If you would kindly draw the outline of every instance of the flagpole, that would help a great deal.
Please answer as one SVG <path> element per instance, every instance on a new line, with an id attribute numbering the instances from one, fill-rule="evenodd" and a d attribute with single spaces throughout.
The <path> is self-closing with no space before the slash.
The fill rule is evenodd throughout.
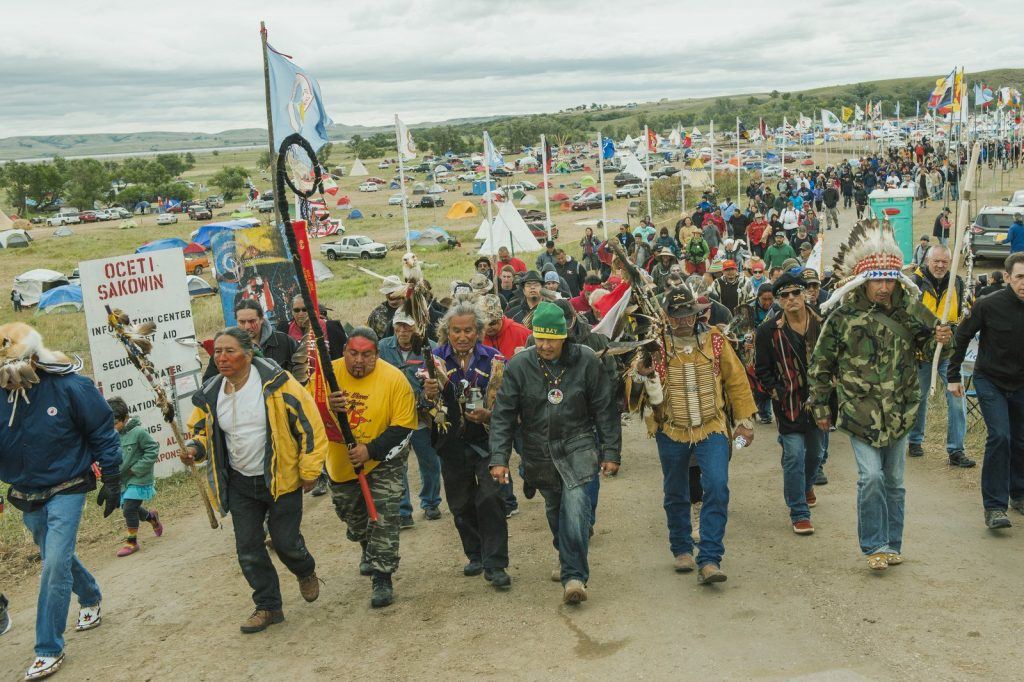
<path id="1" fill-rule="evenodd" d="M 711 157 L 710 161 L 711 165 L 711 178 L 713 190 L 715 187 L 715 152 L 713 119 L 710 119 L 710 128 L 709 132 L 711 153 Z"/>
<path id="2" fill-rule="evenodd" d="M 782 130 L 782 140 L 780 162 L 780 179 L 784 178 L 785 174 L 785 147 L 787 132 L 787 121 L 784 115 Z"/>
<path id="3" fill-rule="evenodd" d="M 489 137 L 486 130 L 484 132 L 484 152 L 485 182 L 489 237 L 492 253 L 491 255 L 494 266 L 491 270 L 496 292 L 498 290 L 499 282 L 497 263 L 497 247 L 495 249 L 493 219 L 493 189 L 491 185 L 490 164 L 490 158 L 487 141 Z"/>
<path id="4" fill-rule="evenodd" d="M 276 151 L 274 145 L 274 137 L 271 104 L 269 65 L 267 38 L 267 30 L 264 22 L 260 21 L 260 31 L 263 61 L 265 94 L 268 136 L 268 144 L 270 156 L 270 166 L 271 172 L 276 166 Z M 274 201 L 275 226 L 281 226 L 281 216 L 277 201 Z"/>
<path id="5" fill-rule="evenodd" d="M 681 197 L 681 217 L 685 217 L 685 176 L 686 168 L 680 170 L 679 177 L 680 175 Z"/>
<path id="6" fill-rule="evenodd" d="M 601 199 L 602 223 L 604 234 L 604 239 L 607 240 L 608 236 L 607 215 L 605 193 L 605 181 L 603 161 L 603 137 L 600 131 L 597 135 L 598 147 L 599 171 Z"/>
<path id="7" fill-rule="evenodd" d="M 646 193 L 647 197 L 647 217 L 653 224 L 650 175 L 650 158 L 651 152 L 649 144 L 649 128 L 645 124 L 643 142 L 645 150 L 645 161 L 646 181 L 647 189 Z"/>
<path id="8" fill-rule="evenodd" d="M 406 192 L 406 183 L 404 169 L 404 157 L 399 120 L 396 112 L 395 116 L 396 146 L 398 154 L 400 177 L 400 187 L 404 228 L 405 232 L 406 252 L 411 252 L 410 230 Z"/>
<path id="9" fill-rule="evenodd" d="M 547 157 L 546 139 L 544 134 L 541 134 L 542 165 L 544 202 L 545 208 L 545 226 L 548 240 L 551 240 L 551 228 L 549 195 L 548 168 L 549 159 Z"/>
<path id="10" fill-rule="evenodd" d="M 740 145 L 740 120 L 737 116 L 736 121 L 736 153 L 737 159 L 736 172 L 737 194 L 737 200 L 736 204 L 738 209 L 740 202 Z"/>

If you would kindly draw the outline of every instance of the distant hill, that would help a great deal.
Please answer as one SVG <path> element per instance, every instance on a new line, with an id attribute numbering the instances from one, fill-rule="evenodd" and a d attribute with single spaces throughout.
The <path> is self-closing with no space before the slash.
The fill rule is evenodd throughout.
<path id="1" fill-rule="evenodd" d="M 821 87 L 797 92 L 778 92 L 669 100 L 641 103 L 634 107 L 617 106 L 596 110 L 564 111 L 552 116 L 569 118 L 581 115 L 588 120 L 578 122 L 591 130 L 601 128 L 609 135 L 613 129 L 634 130 L 647 122 L 656 128 L 674 125 L 674 116 L 686 125 L 713 117 L 730 127 L 728 120 L 735 116 L 763 116 L 774 126 L 784 115 L 792 117 L 799 111 L 815 117 L 817 107 L 885 100 L 887 116 L 896 100 L 901 100 L 903 116 L 913 115 L 916 101 L 926 101 L 936 79 L 945 74 L 929 76 L 873 81 Z M 105 133 L 99 134 L 32 136 L 0 138 L 0 160 L 63 156 L 81 156 L 261 145 L 266 144 L 266 130 L 259 128 L 229 130 L 214 134 L 179 132 Z M 1024 69 L 1000 69 L 967 74 L 967 82 L 983 81 L 993 87 L 1024 84 Z M 453 119 L 439 122 L 425 122 L 410 126 L 419 129 L 443 126 L 471 129 L 490 121 L 509 122 L 531 116 L 492 116 Z M 363 137 L 392 130 L 391 126 L 339 125 L 331 127 L 331 140 L 346 140 L 357 133 Z"/>

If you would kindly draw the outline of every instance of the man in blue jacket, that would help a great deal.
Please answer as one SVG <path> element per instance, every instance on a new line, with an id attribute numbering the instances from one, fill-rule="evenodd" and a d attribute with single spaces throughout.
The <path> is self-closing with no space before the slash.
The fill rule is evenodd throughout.
<path id="1" fill-rule="evenodd" d="M 72 591 L 79 597 L 80 611 L 76 631 L 89 630 L 101 624 L 99 585 L 75 554 L 77 532 L 87 493 L 97 488 L 91 465 L 98 463 L 104 478 L 97 502 L 104 506 L 105 518 L 120 506 L 120 442 L 109 406 L 90 380 L 77 374 L 82 364 L 45 348 L 37 331 L 24 325 L 0 326 L 0 385 L 7 399 L 0 399 L 0 446 L 0 479 L 10 484 L 7 501 L 23 512 L 23 519 L 40 551 L 42 563 L 36 622 L 35 659 L 26 674 L 26 679 L 40 679 L 56 673 L 64 663 L 64 634 Z"/>
<path id="2" fill-rule="evenodd" d="M 1006 240 L 1009 244 L 1011 254 L 1024 251 L 1024 216 L 1020 213 L 1014 213 L 1014 221 L 1008 230 Z"/>

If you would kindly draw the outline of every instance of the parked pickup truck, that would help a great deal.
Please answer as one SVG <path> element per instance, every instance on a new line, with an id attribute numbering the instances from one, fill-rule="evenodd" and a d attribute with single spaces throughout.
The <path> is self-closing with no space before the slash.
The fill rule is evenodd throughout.
<path id="1" fill-rule="evenodd" d="M 328 260 L 334 261 L 342 259 L 363 259 L 378 258 L 383 259 L 387 253 L 387 245 L 376 242 L 365 236 L 349 236 L 336 241 L 321 244 L 320 252 L 326 256 Z"/>

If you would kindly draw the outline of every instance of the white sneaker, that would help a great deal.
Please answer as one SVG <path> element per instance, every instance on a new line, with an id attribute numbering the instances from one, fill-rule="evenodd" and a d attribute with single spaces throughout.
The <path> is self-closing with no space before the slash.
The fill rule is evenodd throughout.
<path id="1" fill-rule="evenodd" d="M 53 675 L 62 667 L 65 657 L 63 652 L 58 657 L 36 657 L 33 663 L 26 672 L 24 679 L 27 680 L 41 679 Z"/>
<path id="2" fill-rule="evenodd" d="M 98 603 L 97 605 L 88 607 L 81 607 L 76 627 L 76 631 L 84 631 L 93 629 L 101 625 L 101 608 Z"/>
<path id="3" fill-rule="evenodd" d="M 575 579 L 571 579 L 565 584 L 563 595 L 563 602 L 566 604 L 575 605 L 587 600 L 586 588 L 582 581 Z"/>

